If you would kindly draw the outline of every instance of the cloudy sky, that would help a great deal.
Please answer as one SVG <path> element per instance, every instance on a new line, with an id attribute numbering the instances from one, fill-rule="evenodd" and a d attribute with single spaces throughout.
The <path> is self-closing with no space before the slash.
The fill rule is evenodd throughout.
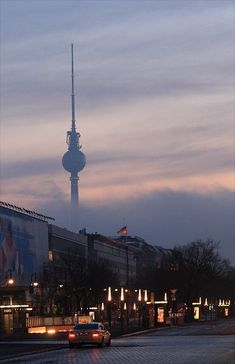
<path id="1" fill-rule="evenodd" d="M 74 42 L 76 103 L 76 117 L 87 165 L 80 175 L 80 227 L 86 227 L 89 231 L 112 235 L 126 222 L 130 234 L 141 236 L 151 243 L 168 247 L 210 237 L 221 242 L 221 253 L 235 264 L 235 115 L 234 111 L 235 93 L 235 2 L 231 0 L 178 1 L 102 0 L 85 1 L 65 0 L 0 0 L 1 12 L 0 68 L 1 74 L 1 200 L 54 216 L 58 225 L 68 226 L 68 210 L 70 195 L 69 174 L 62 168 L 61 160 L 66 148 L 66 131 L 70 129 L 71 119 L 70 82 L 70 43 Z"/>

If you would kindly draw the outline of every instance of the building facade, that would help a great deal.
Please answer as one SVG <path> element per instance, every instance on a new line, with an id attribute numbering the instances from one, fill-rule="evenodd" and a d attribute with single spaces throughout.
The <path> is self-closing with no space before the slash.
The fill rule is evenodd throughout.
<path id="1" fill-rule="evenodd" d="M 8 204 L 10 206 L 0 206 L 0 279 L 1 286 L 6 283 L 6 279 L 10 278 L 14 279 L 16 285 L 24 286 L 30 284 L 31 276 L 36 271 L 39 275 L 42 270 L 43 263 L 48 260 L 48 220 L 41 215 L 28 211 L 28 213 L 22 209 L 16 208 Z"/>
<path id="2" fill-rule="evenodd" d="M 88 265 L 90 261 L 94 261 L 98 263 L 105 263 L 119 279 L 120 285 L 123 286 L 129 286 L 130 282 L 136 279 L 137 260 L 136 259 L 136 248 L 130 246 L 124 242 L 113 239 L 96 233 L 97 234 L 88 234 Z"/>
<path id="3" fill-rule="evenodd" d="M 52 224 L 48 225 L 48 239 L 49 243 L 48 247 L 49 249 L 48 253 L 49 261 L 53 261 L 59 265 L 60 265 L 67 261 L 70 256 L 77 256 L 79 261 L 87 261 L 87 237 L 81 234 L 75 233 L 64 228 L 62 228 Z"/>
<path id="4" fill-rule="evenodd" d="M 48 221 L 49 217 L 9 204 L 1 202 L 0 205 L 0 330 L 7 332 L 24 328 L 26 314 L 31 308 L 29 304 L 28 290 L 33 278 L 42 279 L 43 273 L 43 266 L 48 260 Z"/>

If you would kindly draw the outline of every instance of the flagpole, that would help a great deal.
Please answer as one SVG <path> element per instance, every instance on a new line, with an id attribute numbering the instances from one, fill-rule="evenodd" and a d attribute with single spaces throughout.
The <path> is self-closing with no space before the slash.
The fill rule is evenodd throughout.
<path id="1" fill-rule="evenodd" d="M 127 295 L 126 299 L 127 307 L 126 314 L 126 318 L 127 328 L 129 325 L 129 255 L 127 239 L 127 224 L 126 226 L 125 241 L 126 247 L 125 245 L 126 251 L 126 279 Z"/>
<path id="2" fill-rule="evenodd" d="M 127 236 L 127 232 L 125 235 L 126 252 L 126 280 L 127 290 L 129 286 L 129 253 L 128 249 Z"/>
<path id="3" fill-rule="evenodd" d="M 121 242 L 122 240 L 125 244 L 126 256 L 126 286 L 128 289 L 129 285 L 129 254 L 128 250 L 127 235 L 127 225 L 124 225 L 122 228 L 117 231 L 117 234 L 120 234 L 122 237 Z"/>

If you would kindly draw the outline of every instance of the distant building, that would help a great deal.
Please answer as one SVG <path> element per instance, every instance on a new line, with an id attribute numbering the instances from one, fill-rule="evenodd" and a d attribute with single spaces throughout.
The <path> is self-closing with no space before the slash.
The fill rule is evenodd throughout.
<path id="1" fill-rule="evenodd" d="M 137 260 L 136 259 L 136 248 L 130 246 L 124 242 L 115 240 L 96 233 L 97 234 L 87 234 L 88 240 L 88 265 L 90 261 L 94 261 L 98 263 L 106 263 L 108 267 L 112 270 L 112 272 L 118 276 L 121 286 L 127 286 L 129 282 L 136 279 Z"/>
<path id="2" fill-rule="evenodd" d="M 59 227 L 51 224 L 48 227 L 49 251 L 48 252 L 49 261 L 52 261 L 57 264 L 60 265 L 67 261 L 71 255 L 77 256 L 79 262 L 80 261 L 87 262 L 87 237 L 81 234 L 75 233 L 64 228 Z"/>
<path id="3" fill-rule="evenodd" d="M 152 268 L 160 269 L 164 263 L 165 257 L 167 257 L 169 253 L 169 250 L 158 246 L 154 246 L 146 242 L 143 238 L 136 236 L 132 236 L 126 235 L 128 236 L 124 236 L 114 237 L 115 241 L 122 242 L 126 242 L 129 247 L 136 248 L 135 251 L 136 265 L 137 269 L 136 274 L 137 280 L 141 275 L 143 270 L 148 267 L 149 268 L 154 267 Z"/>

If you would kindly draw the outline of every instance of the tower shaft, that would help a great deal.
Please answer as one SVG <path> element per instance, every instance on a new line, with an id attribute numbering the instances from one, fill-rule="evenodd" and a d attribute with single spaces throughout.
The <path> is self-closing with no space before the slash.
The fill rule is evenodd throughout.
<path id="1" fill-rule="evenodd" d="M 71 226 L 74 227 L 78 226 L 79 218 L 78 214 L 79 210 L 79 199 L 78 184 L 79 178 L 77 173 L 71 173 L 70 182 L 71 180 L 71 214 L 70 212 L 71 218 L 70 216 L 71 222 Z"/>
<path id="2" fill-rule="evenodd" d="M 74 204 L 74 203 L 78 204 L 78 184 L 79 178 L 77 173 L 71 173 L 70 182 L 71 180 L 71 203 Z"/>

